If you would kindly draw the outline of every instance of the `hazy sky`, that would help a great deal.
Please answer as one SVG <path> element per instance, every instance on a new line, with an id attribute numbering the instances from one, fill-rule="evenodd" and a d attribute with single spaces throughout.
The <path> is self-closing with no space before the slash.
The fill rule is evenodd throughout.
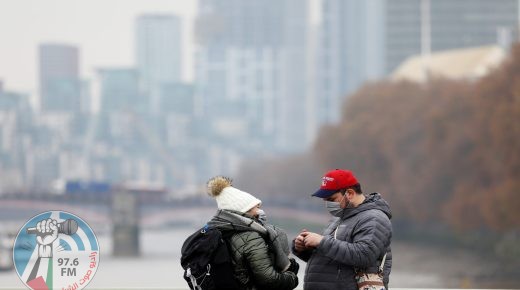
<path id="1" fill-rule="evenodd" d="M 84 77 L 92 78 L 95 68 L 110 66 L 134 66 L 134 22 L 137 15 L 144 13 L 173 13 L 182 17 L 184 26 L 184 47 L 187 52 L 191 51 L 192 21 L 196 12 L 196 0 L 0 0 L 0 78 L 4 83 L 4 87 L 9 90 L 25 92 L 34 96 L 38 89 L 37 74 L 37 46 L 43 42 L 52 42 L 72 44 L 80 47 L 80 60 L 81 72 Z M 189 53 L 184 63 L 185 73 L 184 79 L 189 81 L 192 77 L 192 59 Z"/>

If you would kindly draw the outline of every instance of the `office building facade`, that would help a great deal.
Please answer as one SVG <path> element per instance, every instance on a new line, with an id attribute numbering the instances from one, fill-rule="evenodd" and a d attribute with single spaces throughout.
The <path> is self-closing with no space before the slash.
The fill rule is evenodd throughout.
<path id="1" fill-rule="evenodd" d="M 236 144 L 242 143 L 246 148 L 267 148 L 284 151 L 301 151 L 309 145 L 307 133 L 308 93 L 305 88 L 307 72 L 307 1 L 286 0 L 282 1 L 266 0 L 243 1 L 233 0 L 216 1 L 212 0 L 199 0 L 199 13 L 196 26 L 196 36 L 198 47 L 196 58 L 196 93 L 199 98 L 199 112 L 209 116 L 212 120 L 213 131 L 217 139 L 227 140 L 233 138 Z M 228 135 L 233 130 L 236 134 Z"/>
<path id="2" fill-rule="evenodd" d="M 508 44 L 518 36 L 519 9 L 517 0 L 489 1 L 485 0 L 375 0 L 322 0 L 321 19 L 317 44 L 317 81 L 315 95 L 317 127 L 322 124 L 338 122 L 343 105 L 350 95 L 366 82 L 381 79 L 391 73 L 407 58 L 415 55 L 452 49 L 472 47 L 494 44 Z"/>
<path id="3" fill-rule="evenodd" d="M 321 24 L 317 51 L 318 55 L 318 82 L 315 94 L 319 105 L 316 109 L 317 120 L 319 124 L 338 122 L 340 117 L 341 107 L 346 96 L 354 91 L 367 80 L 375 80 L 384 76 L 385 18 L 385 0 L 356 0 L 352 1 L 334 0 L 323 0 L 322 5 Z"/>
<path id="4" fill-rule="evenodd" d="M 136 22 L 136 60 L 140 81 L 142 93 L 149 98 L 150 108 L 153 112 L 158 112 L 160 101 L 160 91 L 162 86 L 169 83 L 177 83 L 182 81 L 182 44 L 181 21 L 178 16 L 169 14 L 147 14 L 139 16 Z"/>
<path id="5" fill-rule="evenodd" d="M 502 0 L 498 1 L 478 0 L 459 0 L 455 1 L 447 0 L 389 0 L 386 5 L 386 43 L 386 72 L 390 73 L 409 57 L 414 55 L 453 49 L 474 47 L 495 44 L 502 45 L 512 41 L 518 33 L 519 17 L 519 5 L 517 0 Z"/>
<path id="6" fill-rule="evenodd" d="M 39 79 L 41 107 L 43 111 L 48 112 L 64 112 L 62 111 L 76 112 L 80 110 L 82 106 L 81 101 L 82 85 L 79 76 L 79 50 L 76 46 L 61 44 L 41 44 L 39 47 Z"/>

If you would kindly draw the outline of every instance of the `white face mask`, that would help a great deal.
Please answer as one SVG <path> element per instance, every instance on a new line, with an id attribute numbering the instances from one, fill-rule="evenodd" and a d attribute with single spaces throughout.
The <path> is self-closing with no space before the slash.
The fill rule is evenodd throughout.
<path id="1" fill-rule="evenodd" d="M 257 209 L 258 219 L 260 221 L 263 223 L 266 223 L 267 221 L 267 216 L 264 210 L 260 209 Z"/>

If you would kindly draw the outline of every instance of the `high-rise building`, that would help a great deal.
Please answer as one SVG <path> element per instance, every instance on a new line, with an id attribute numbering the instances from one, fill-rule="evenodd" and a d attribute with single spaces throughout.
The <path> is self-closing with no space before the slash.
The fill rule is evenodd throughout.
<path id="1" fill-rule="evenodd" d="M 318 56 L 318 82 L 315 95 L 318 100 L 315 107 L 318 124 L 335 122 L 339 120 L 342 103 L 346 96 L 358 88 L 363 82 L 380 78 L 384 75 L 385 63 L 384 56 L 385 38 L 384 34 L 385 14 L 385 0 L 355 0 L 351 1 L 335 0 L 323 0 L 322 5 L 321 26 L 317 50 Z"/>
<path id="2" fill-rule="evenodd" d="M 198 107 L 211 119 L 212 130 L 217 137 L 221 137 L 225 140 L 231 138 L 233 146 L 243 145 L 248 148 L 273 148 L 278 150 L 293 151 L 303 150 L 309 145 L 307 133 L 307 96 L 306 85 L 307 69 L 306 65 L 307 37 L 307 1 L 285 0 L 254 0 L 250 1 L 230 0 L 217 1 L 213 0 L 199 0 L 199 14 L 196 27 L 196 36 L 199 47 L 196 59 L 196 73 L 197 95 L 201 100 Z M 228 134 L 233 131 L 233 136 Z"/>
<path id="3" fill-rule="evenodd" d="M 317 81 L 314 100 L 318 125 L 338 121 L 344 101 L 365 82 L 381 78 L 392 72 L 395 68 L 409 57 L 414 55 L 445 50 L 511 42 L 511 38 L 518 34 L 519 9 L 517 0 L 489 1 L 485 0 L 385 0 L 322 0 L 321 22 L 317 52 Z"/>
<path id="4" fill-rule="evenodd" d="M 181 83 L 169 83 L 162 86 L 160 95 L 161 97 L 160 108 L 162 113 L 170 113 L 180 115 L 184 115 L 188 117 L 194 117 L 194 86 L 189 84 Z"/>
<path id="5" fill-rule="evenodd" d="M 386 54 L 386 72 L 390 73 L 408 57 L 418 54 L 453 49 L 481 46 L 493 44 L 502 44 L 501 34 L 505 33 L 512 37 L 518 32 L 519 18 L 519 5 L 517 0 L 502 0 L 498 1 L 474 0 L 391 0 L 387 2 L 386 16 L 387 37 Z"/>
<path id="6" fill-rule="evenodd" d="M 41 108 L 45 111 L 49 112 L 62 111 L 79 111 L 81 108 L 81 83 L 79 77 L 79 51 L 77 47 L 63 44 L 41 44 L 39 47 L 39 68 L 40 88 Z"/>
<path id="7" fill-rule="evenodd" d="M 0 81 L 0 159 L 2 169 L 2 173 L 0 177 L 0 190 L 11 190 L 14 188 L 19 188 L 30 183 L 26 173 L 29 160 L 28 154 L 31 150 L 31 126 L 33 119 L 33 115 L 29 103 L 29 96 L 21 93 L 9 91 L 2 88 L 2 82 Z"/>
<path id="8" fill-rule="evenodd" d="M 175 15 L 165 14 L 148 14 L 138 17 L 136 24 L 136 54 L 137 66 L 141 82 L 141 88 L 143 92 L 150 100 L 152 110 L 157 111 L 160 103 L 159 96 L 162 85 L 169 83 L 179 83 L 182 79 L 182 44 L 181 21 L 179 17 Z"/>
<path id="9" fill-rule="evenodd" d="M 146 103 L 139 93 L 138 80 L 138 72 L 132 68 L 107 68 L 105 69 L 99 69 L 98 73 L 100 84 L 100 94 L 101 112 L 107 113 L 116 112 L 132 112 L 130 113 L 146 112 L 148 107 Z"/>

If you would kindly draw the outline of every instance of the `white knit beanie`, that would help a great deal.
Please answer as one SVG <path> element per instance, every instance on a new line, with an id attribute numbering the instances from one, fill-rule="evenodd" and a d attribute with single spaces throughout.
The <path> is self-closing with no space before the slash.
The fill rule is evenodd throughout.
<path id="1" fill-rule="evenodd" d="M 249 210 L 258 205 L 261 204 L 261 200 L 246 192 L 233 187 L 232 186 L 232 181 L 229 177 L 218 176 L 210 179 L 207 184 L 208 194 L 216 198 L 217 205 L 219 209 L 232 210 L 244 213 L 248 212 Z"/>

